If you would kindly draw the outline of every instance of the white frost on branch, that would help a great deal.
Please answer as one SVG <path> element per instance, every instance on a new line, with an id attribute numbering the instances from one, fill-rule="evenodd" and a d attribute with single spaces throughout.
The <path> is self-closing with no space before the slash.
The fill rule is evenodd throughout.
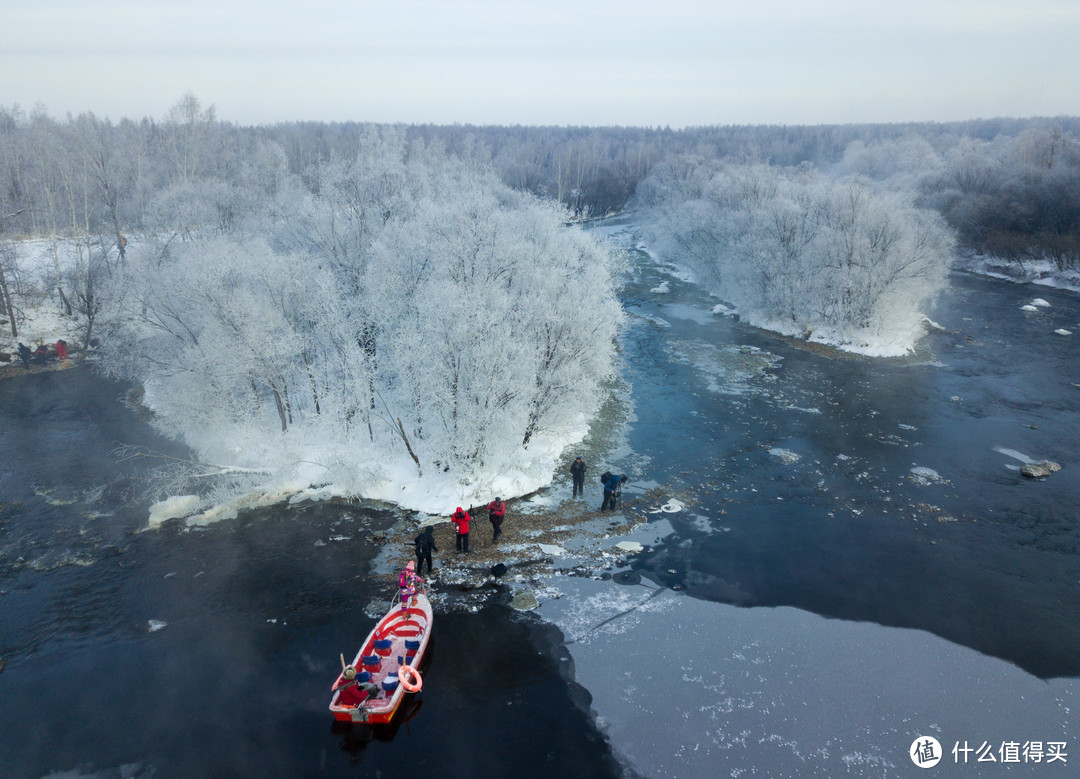
<path id="1" fill-rule="evenodd" d="M 664 255 L 679 262 L 716 295 L 737 309 L 743 321 L 766 329 L 867 354 L 890 355 L 908 353 L 922 332 L 923 316 L 921 310 L 944 286 L 954 241 L 939 216 L 914 207 L 906 194 L 881 191 L 858 179 L 832 180 L 810 169 L 784 170 L 764 165 L 737 165 L 685 159 L 663 163 L 638 187 L 637 204 L 645 216 L 649 241 Z"/>
<path id="2" fill-rule="evenodd" d="M 491 174 L 426 150 L 409 150 L 389 131 L 385 137 L 368 138 L 354 162 L 333 161 L 310 173 L 313 189 L 281 187 L 256 215 L 230 231 L 192 232 L 134 256 L 116 279 L 104 362 L 115 373 L 142 382 L 158 428 L 192 446 L 200 460 L 239 469 L 269 469 L 259 489 L 288 492 L 333 485 L 334 493 L 382 499 L 441 514 L 459 505 L 532 491 L 549 482 L 563 448 L 581 439 L 600 404 L 602 383 L 614 372 L 615 336 L 623 315 L 614 290 L 619 258 L 611 249 L 566 223 L 565 212 L 503 186 Z"/>

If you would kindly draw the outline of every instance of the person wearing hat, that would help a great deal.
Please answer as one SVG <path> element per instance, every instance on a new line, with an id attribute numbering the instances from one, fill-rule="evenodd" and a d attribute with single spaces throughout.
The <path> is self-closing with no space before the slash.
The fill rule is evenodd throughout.
<path id="1" fill-rule="evenodd" d="M 423 585 L 423 579 L 416 574 L 414 561 L 410 560 L 406 565 L 405 569 L 399 573 L 399 587 L 401 598 L 401 609 L 403 613 L 407 615 L 407 610 L 410 605 L 415 605 L 415 597 L 418 591 L 419 585 Z"/>
<path id="2" fill-rule="evenodd" d="M 494 501 L 488 505 L 489 520 L 493 527 L 493 533 L 492 544 L 496 543 L 501 533 L 501 525 L 505 515 L 506 505 L 502 502 L 500 497 L 496 497 Z"/>
<path id="3" fill-rule="evenodd" d="M 469 525 L 471 518 L 468 513 L 459 506 L 451 516 L 451 520 L 454 524 L 457 530 L 456 541 L 456 548 L 458 552 L 463 552 L 467 554 L 469 550 Z"/>
<path id="4" fill-rule="evenodd" d="M 579 496 L 583 496 L 585 475 L 587 467 L 580 454 L 575 459 L 570 468 L 573 480 L 573 492 L 572 497 L 575 498 Z"/>
<path id="5" fill-rule="evenodd" d="M 357 706 L 365 700 L 374 697 L 378 691 L 378 686 L 370 681 L 362 682 L 357 679 L 356 669 L 351 665 L 346 665 L 342 673 L 342 682 L 333 689 L 340 692 L 337 704 L 347 706 Z M 367 695 L 362 694 L 366 691 Z"/>

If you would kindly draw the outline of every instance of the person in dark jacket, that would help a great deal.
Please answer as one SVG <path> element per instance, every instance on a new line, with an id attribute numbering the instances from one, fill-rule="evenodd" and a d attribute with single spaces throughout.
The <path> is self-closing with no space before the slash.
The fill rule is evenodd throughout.
<path id="1" fill-rule="evenodd" d="M 48 348 L 43 344 L 39 344 L 39 345 L 33 354 L 35 362 L 40 365 L 45 365 L 48 358 Z"/>
<path id="2" fill-rule="evenodd" d="M 581 456 L 577 456 L 570 467 L 573 480 L 573 492 L 572 497 L 575 498 L 579 496 L 583 496 L 585 475 L 587 467 Z"/>
<path id="3" fill-rule="evenodd" d="M 426 560 L 428 573 L 432 572 L 432 562 L 431 551 L 439 551 L 432 534 L 433 529 L 429 524 L 414 540 L 416 559 L 416 572 L 420 575 L 423 571 L 423 565 Z"/>
<path id="4" fill-rule="evenodd" d="M 455 511 L 451 516 L 451 520 L 455 525 L 457 530 L 456 541 L 456 548 L 458 552 L 463 552 L 467 554 L 469 550 L 469 525 L 471 518 L 469 514 L 460 507 L 457 507 Z"/>
<path id="5" fill-rule="evenodd" d="M 604 482 L 604 499 L 601 507 L 601 511 L 611 509 L 613 512 L 616 508 L 616 503 L 618 498 L 621 494 L 621 487 L 628 479 L 625 474 L 618 475 L 607 473 L 608 478 Z"/>
<path id="6" fill-rule="evenodd" d="M 493 527 L 493 534 L 492 543 L 496 543 L 501 533 L 501 525 L 505 516 L 506 504 L 502 502 L 500 497 L 496 497 L 494 501 L 488 505 L 489 520 Z"/>
<path id="7" fill-rule="evenodd" d="M 25 369 L 30 367 L 31 358 L 33 354 L 31 350 L 23 343 L 19 342 L 17 347 L 18 355 L 23 362 Z"/>

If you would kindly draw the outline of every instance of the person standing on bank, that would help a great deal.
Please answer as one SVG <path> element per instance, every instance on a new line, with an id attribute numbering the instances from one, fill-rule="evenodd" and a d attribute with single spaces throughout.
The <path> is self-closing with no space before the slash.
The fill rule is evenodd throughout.
<path id="1" fill-rule="evenodd" d="M 455 524 L 457 530 L 456 541 L 456 548 L 458 552 L 463 552 L 467 554 L 469 550 L 469 525 L 471 518 L 469 514 L 460 507 L 457 507 L 454 513 L 451 517 L 451 521 Z"/>
<path id="2" fill-rule="evenodd" d="M 23 362 L 25 368 L 29 368 L 33 352 L 23 343 L 19 342 L 17 350 L 20 358 Z"/>
<path id="3" fill-rule="evenodd" d="M 573 492 L 572 497 L 575 498 L 579 496 L 583 496 L 585 475 L 587 467 L 581 456 L 577 456 L 570 467 L 573 480 Z"/>
<path id="4" fill-rule="evenodd" d="M 497 543 L 498 539 L 501 534 L 501 525 L 505 516 L 506 504 L 502 502 L 500 497 L 496 497 L 494 501 L 488 505 L 489 520 L 493 527 L 493 533 L 492 544 Z"/>
<path id="5" fill-rule="evenodd" d="M 419 575 L 423 573 L 423 565 L 426 560 L 428 573 L 432 573 L 432 562 L 431 551 L 439 551 L 432 534 L 433 528 L 429 524 L 414 540 L 416 559 L 416 571 Z"/>
<path id="6" fill-rule="evenodd" d="M 615 511 L 617 500 L 621 493 L 621 487 L 628 479 L 625 474 L 619 475 L 605 473 L 604 488 L 603 492 L 604 496 L 601 511 L 609 509 Z"/>

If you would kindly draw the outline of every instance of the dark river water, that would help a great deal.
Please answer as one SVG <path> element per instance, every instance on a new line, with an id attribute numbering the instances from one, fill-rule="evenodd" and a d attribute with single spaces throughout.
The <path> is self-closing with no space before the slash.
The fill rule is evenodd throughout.
<path id="1" fill-rule="evenodd" d="M 646 477 L 676 490 L 681 483 L 698 513 L 722 518 L 721 532 L 671 514 L 677 533 L 634 565 L 660 583 L 684 587 L 697 597 L 748 606 L 791 605 L 827 616 L 919 629 L 1007 660 L 1043 678 L 1080 676 L 1080 478 L 1076 473 L 1080 407 L 1080 299 L 1076 294 L 956 274 L 930 317 L 945 330 L 931 330 L 913 358 L 886 360 L 818 354 L 726 319 L 699 316 L 708 307 L 697 288 L 647 268 L 626 290 L 625 307 L 648 324 L 629 328 L 625 349 L 637 420 L 629 436 L 632 450 L 649 454 Z M 1022 457 L 1057 461 L 1064 469 L 1045 480 L 1021 476 Z M 1019 310 L 1036 296 L 1052 304 L 1033 314 Z M 662 297 L 649 292 L 664 277 L 672 290 Z"/>
<path id="2" fill-rule="evenodd" d="M 370 573 L 379 531 L 402 519 L 395 511 L 340 504 L 277 507 L 187 532 L 173 522 L 145 533 L 148 499 L 138 491 L 144 458 L 117 460 L 115 444 L 138 444 L 181 458 L 184 450 L 157 437 L 122 400 L 126 389 L 83 368 L 0 380 L 0 775 L 7 776 L 374 776 L 618 776 L 623 772 L 590 713 L 590 693 L 576 684 L 562 635 L 535 616 L 510 610 L 497 590 L 482 609 L 438 614 L 420 704 L 389 730 L 334 726 L 326 707 L 340 652 L 350 653 L 374 624 L 370 605 L 391 594 L 386 578 Z M 646 578 L 699 598 L 747 607 L 792 606 L 831 617 L 921 629 L 1047 678 L 1080 676 L 1080 479 L 1076 478 L 1080 390 L 1080 299 L 1073 294 L 957 275 L 930 317 L 944 329 L 928 335 L 914 359 L 874 360 L 820 354 L 712 314 L 707 296 L 638 256 L 623 298 L 631 319 L 621 343 L 629 420 L 620 451 L 590 451 L 591 459 L 624 469 L 639 488 L 656 483 L 692 510 L 663 516 L 675 530 L 631 563 Z M 1064 469 L 1044 480 L 1025 479 L 1018 469 L 1024 457 L 1057 461 Z M 1019 309 L 1035 296 L 1052 304 L 1034 315 Z M 551 494 L 570 493 L 561 474 Z M 662 279 L 671 285 L 667 294 L 651 292 Z"/>

